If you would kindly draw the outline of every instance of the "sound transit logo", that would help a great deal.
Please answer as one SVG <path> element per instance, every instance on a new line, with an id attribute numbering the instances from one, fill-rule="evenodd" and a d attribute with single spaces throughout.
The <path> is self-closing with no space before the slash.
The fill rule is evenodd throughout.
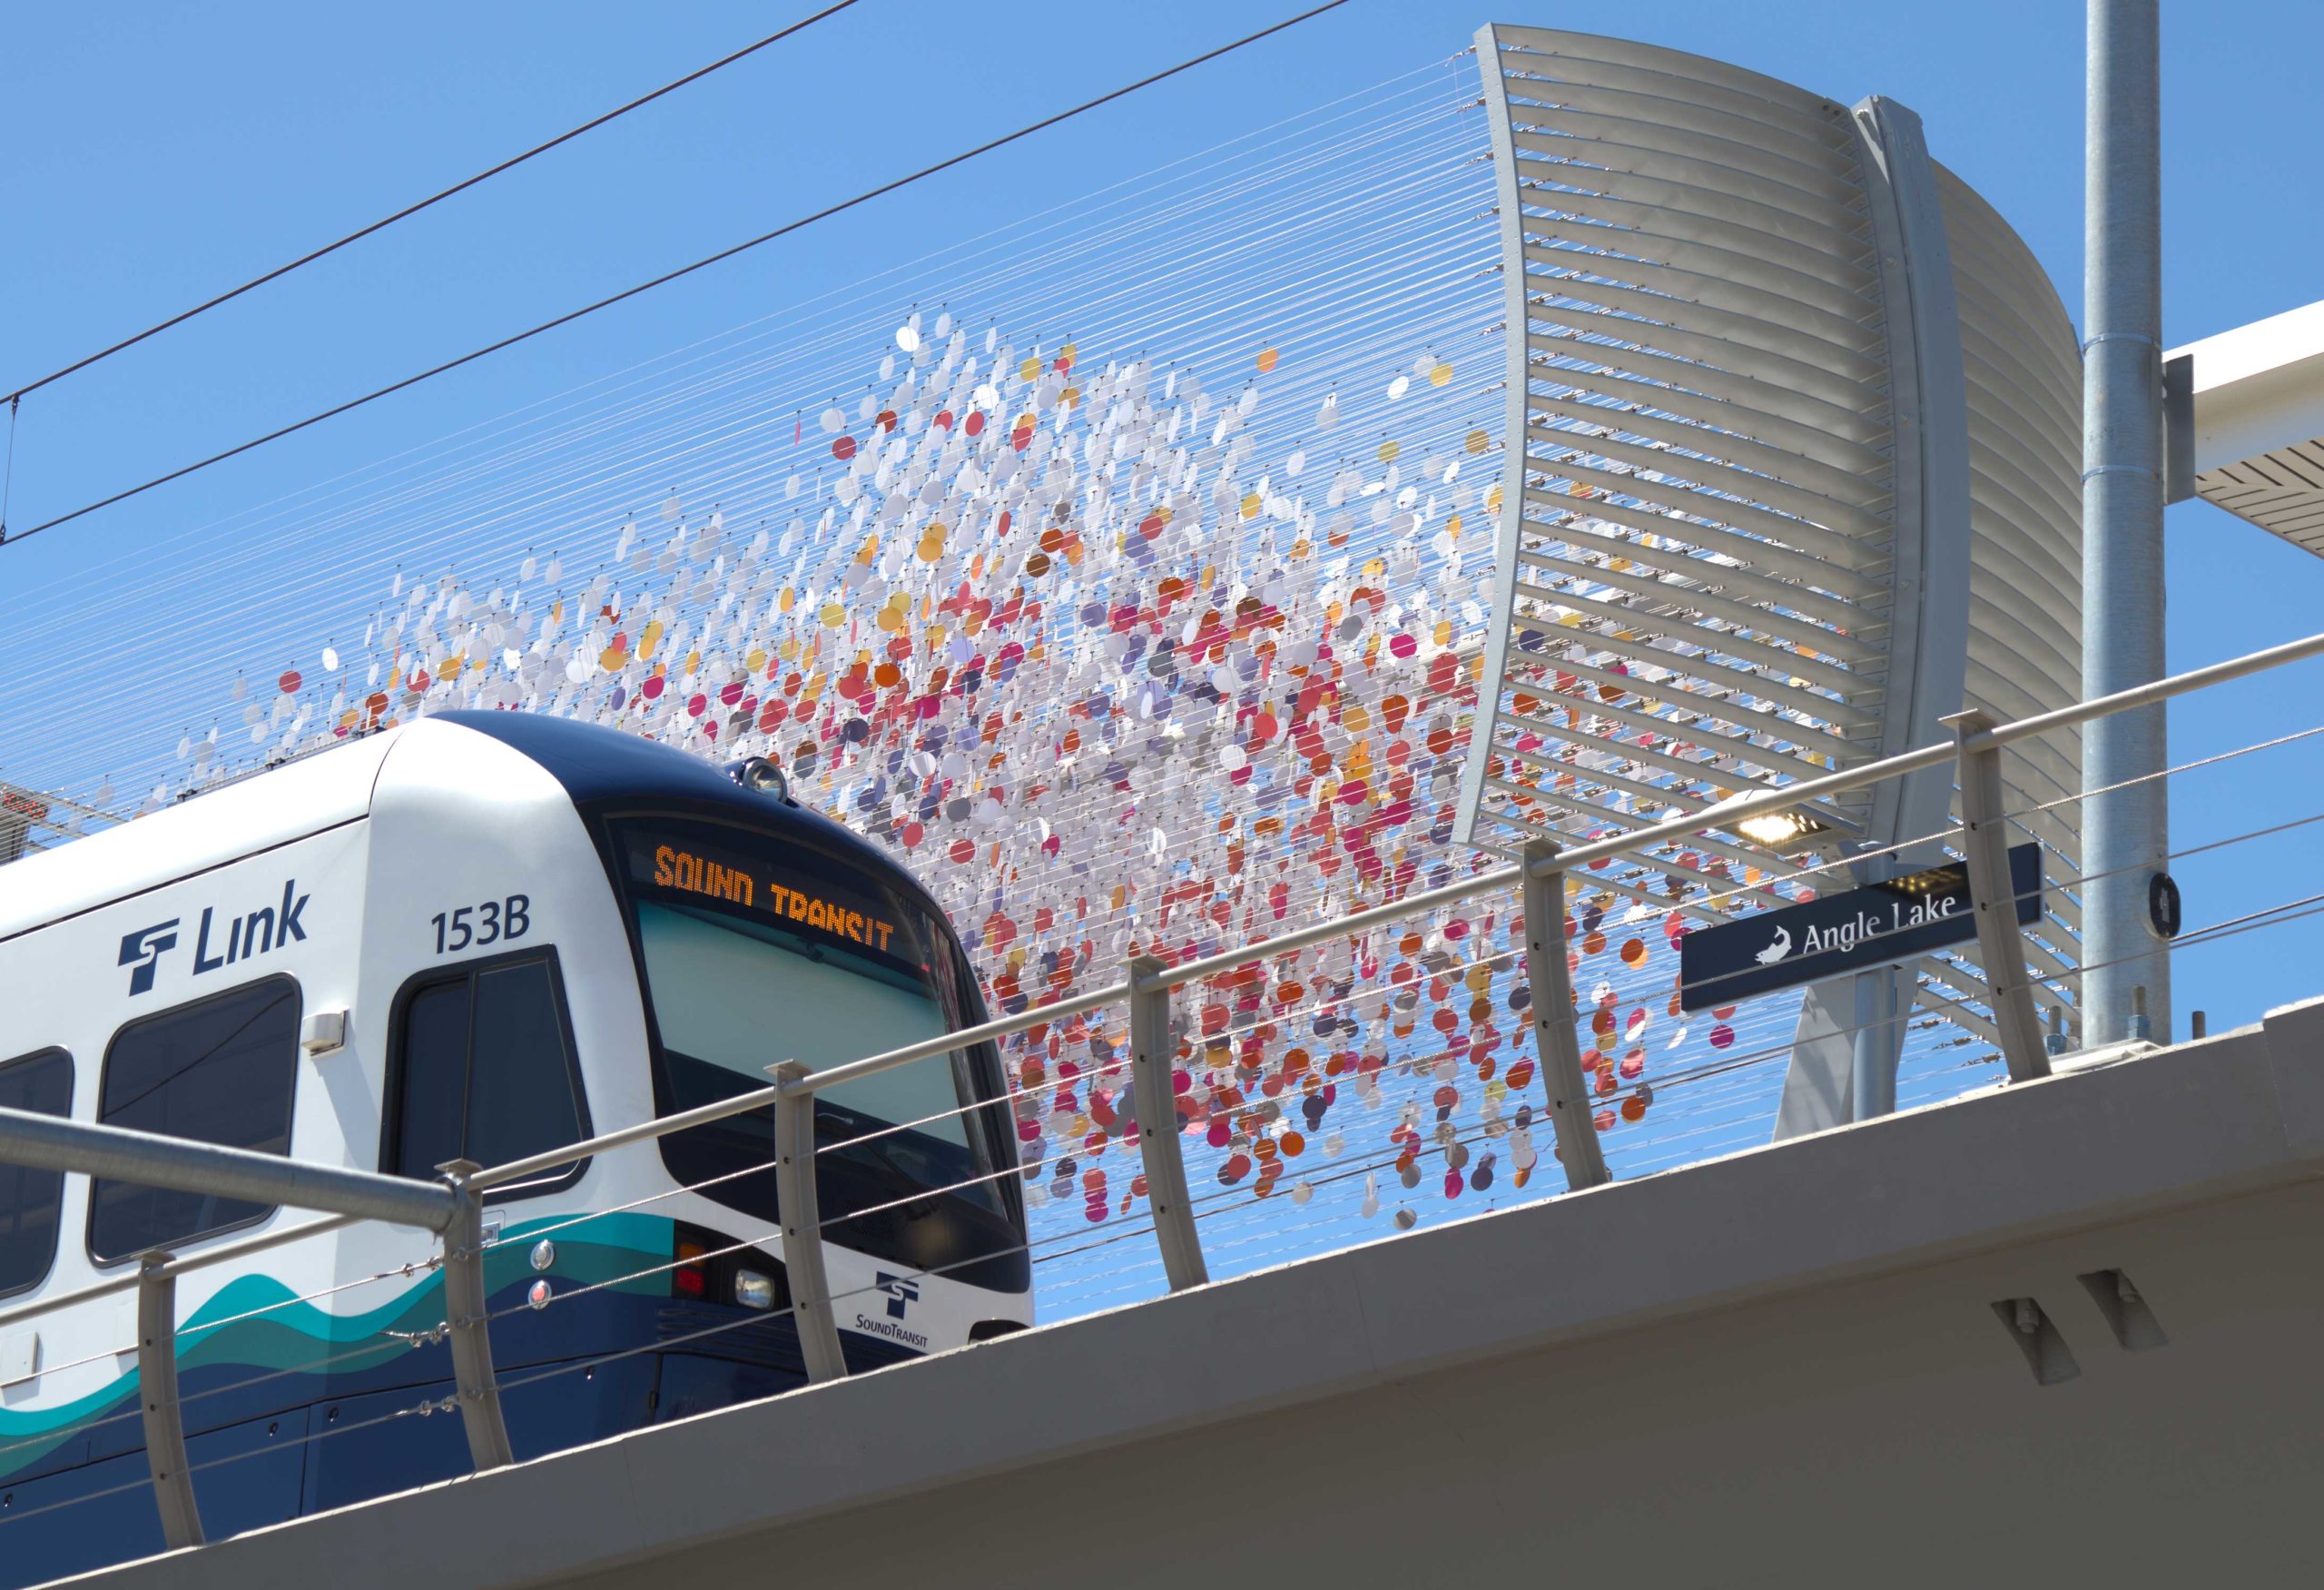
<path id="1" fill-rule="evenodd" d="M 887 1295 L 886 1311 L 890 1318 L 899 1319 L 905 1318 L 909 1304 L 919 1299 L 920 1289 L 916 1279 L 883 1272 L 877 1272 L 876 1289 Z"/>
<path id="2" fill-rule="evenodd" d="M 173 917 L 166 922 L 135 931 L 123 936 L 121 942 L 118 965 L 133 966 L 128 992 L 132 997 L 149 992 L 153 986 L 161 953 L 175 945 L 178 940 L 174 930 L 181 920 Z"/>
<path id="3" fill-rule="evenodd" d="M 214 906 L 202 907 L 198 925 L 192 973 L 197 975 L 275 951 L 308 938 L 300 919 L 312 896 L 297 892 L 295 878 L 284 883 L 279 905 L 264 905 L 217 923 Z M 121 940 L 117 965 L 133 968 L 128 992 L 131 998 L 152 991 L 162 953 L 178 945 L 181 917 L 176 917 L 125 934 Z"/>
<path id="4" fill-rule="evenodd" d="M 875 1289 L 886 1295 L 886 1318 L 875 1318 L 859 1310 L 854 1316 L 854 1328 L 862 1333 L 886 1338 L 922 1352 L 930 1350 L 929 1337 L 898 1322 L 904 1319 L 910 1304 L 920 1299 L 921 1290 L 918 1277 L 875 1271 Z"/>

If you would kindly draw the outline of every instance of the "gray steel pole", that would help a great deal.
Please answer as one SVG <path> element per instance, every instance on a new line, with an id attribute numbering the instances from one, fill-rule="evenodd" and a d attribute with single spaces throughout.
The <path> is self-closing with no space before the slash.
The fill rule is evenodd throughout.
<path id="1" fill-rule="evenodd" d="M 2028 959 L 2009 856 L 2009 832 L 1999 749 L 1963 750 L 1955 775 L 1963 822 L 1962 846 L 1975 919 L 1979 956 L 1987 983 L 1989 1006 L 1997 1032 L 1997 1042 L 2012 1081 L 2027 1081 L 2052 1074 L 2028 974 Z M 1965 745 L 1996 726 L 1990 714 L 1969 708 L 1944 719 Z"/>
<path id="2" fill-rule="evenodd" d="M 835 1318 L 822 1236 L 816 1153 L 816 1091 L 803 1086 L 815 1073 L 803 1062 L 786 1060 L 770 1068 L 779 1087 L 773 1108 L 778 1210 L 794 1321 L 808 1377 L 815 1384 L 845 1377 L 848 1371 Z"/>
<path id="3" fill-rule="evenodd" d="M 1168 988 L 1143 991 L 1138 984 L 1168 968 L 1158 957 L 1133 956 L 1128 965 L 1128 1023 L 1132 1051 L 1132 1092 L 1149 1208 L 1169 1287 L 1174 1292 L 1206 1284 L 1208 1277 L 1191 1207 L 1172 1082 L 1177 1043 L 1172 1032 L 1173 992 Z"/>
<path id="4" fill-rule="evenodd" d="M 139 1268 L 137 1357 L 143 1429 L 152 1479 L 166 1546 L 172 1550 L 204 1544 L 205 1537 L 186 1452 L 177 1374 L 175 1280 L 167 1269 L 168 1254 L 158 1252 L 145 1254 Z"/>
<path id="5" fill-rule="evenodd" d="M 440 1166 L 455 1197 L 454 1214 L 443 1231 L 445 1321 L 448 1336 L 460 1414 L 474 1467 L 478 1472 L 513 1463 L 513 1453 L 490 1349 L 488 1296 L 484 1269 L 485 1243 L 481 1199 L 471 1181 L 479 1166 L 464 1159 Z"/>
<path id="6" fill-rule="evenodd" d="M 1895 1112 L 1897 1075 L 1901 1058 L 1901 1026 L 1909 1014 L 1909 997 L 1901 993 L 1902 971 L 1896 967 L 1882 967 L 1856 973 L 1852 981 L 1855 1029 L 1851 1042 L 1852 1118 L 1862 1122 Z"/>
<path id="7" fill-rule="evenodd" d="M 2164 671 L 2163 458 L 2161 359 L 2158 0 L 2088 0 L 2085 221 L 2083 693 L 2087 699 L 2161 678 Z M 2150 880 L 2164 868 L 2169 849 L 2166 792 L 2159 773 L 2166 764 L 2165 709 L 2159 704 L 2092 721 L 2083 736 L 2083 787 L 2097 789 L 2145 776 L 2148 781 L 2084 800 L 2083 815 L 2083 1042 L 2093 1046 L 2132 1036 L 2132 990 L 2143 986 L 2153 1037 L 2167 1042 L 2171 1028 L 2168 954 L 2147 925 Z"/>
<path id="8" fill-rule="evenodd" d="M 1522 846 L 1522 899 L 1530 1016 L 1533 1028 L 1541 1072 L 1560 1160 L 1570 1190 L 1579 1190 L 1611 1180 L 1594 1123 L 1589 1084 L 1581 1071 L 1574 1029 L 1576 1015 L 1566 955 L 1566 873 L 1557 867 L 1558 851 L 1551 842 L 1534 838 Z"/>

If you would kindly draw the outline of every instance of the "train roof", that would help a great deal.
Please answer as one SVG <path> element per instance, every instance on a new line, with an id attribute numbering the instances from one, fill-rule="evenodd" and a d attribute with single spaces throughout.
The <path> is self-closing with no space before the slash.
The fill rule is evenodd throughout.
<path id="1" fill-rule="evenodd" d="M 568 719 L 521 712 L 462 710 L 441 713 L 426 721 L 453 724 L 491 736 L 537 764 L 556 777 L 586 815 L 626 805 L 675 805 L 724 814 L 904 883 L 942 914 L 923 885 L 891 854 L 845 825 L 803 806 L 743 789 L 719 765 L 641 736 Z"/>
<path id="2" fill-rule="evenodd" d="M 455 733 L 484 735 L 532 760 L 558 780 L 584 813 L 659 805 L 725 815 L 832 854 L 899 882 L 933 904 L 925 889 L 890 855 L 829 817 L 738 786 L 720 767 L 687 753 L 605 726 L 521 712 L 458 711 L 431 715 L 208 792 L 141 818 L 0 868 L 0 941 L 104 904 L 367 816 L 385 763 L 403 746 L 457 757 Z"/>
<path id="3" fill-rule="evenodd" d="M 41 852 L 0 869 L 0 941 L 162 884 L 198 874 L 234 860 L 366 816 L 379 772 L 386 757 L 416 726 L 400 726 L 191 798 L 70 844 Z"/>

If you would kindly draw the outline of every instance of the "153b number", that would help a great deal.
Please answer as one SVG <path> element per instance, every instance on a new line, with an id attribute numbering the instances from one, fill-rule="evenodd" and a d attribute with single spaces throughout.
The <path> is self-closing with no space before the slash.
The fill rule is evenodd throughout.
<path id="1" fill-rule="evenodd" d="M 437 953 L 457 953 L 523 938 L 529 931 L 529 896 L 520 894 L 435 914 L 432 919 Z"/>

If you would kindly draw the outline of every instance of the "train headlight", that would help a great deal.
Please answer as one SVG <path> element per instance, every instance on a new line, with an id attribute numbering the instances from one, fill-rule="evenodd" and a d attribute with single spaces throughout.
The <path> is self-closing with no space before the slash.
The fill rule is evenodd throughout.
<path id="1" fill-rule="evenodd" d="M 727 765 L 726 773 L 739 785 L 750 791 L 784 800 L 789 800 L 787 778 L 778 762 L 766 757 L 754 756 L 741 759 Z"/>
<path id="2" fill-rule="evenodd" d="M 774 1301 L 774 1284 L 769 1277 L 751 1269 L 736 1269 L 734 1286 L 735 1301 L 744 1307 L 760 1310 L 771 1309 Z"/>

